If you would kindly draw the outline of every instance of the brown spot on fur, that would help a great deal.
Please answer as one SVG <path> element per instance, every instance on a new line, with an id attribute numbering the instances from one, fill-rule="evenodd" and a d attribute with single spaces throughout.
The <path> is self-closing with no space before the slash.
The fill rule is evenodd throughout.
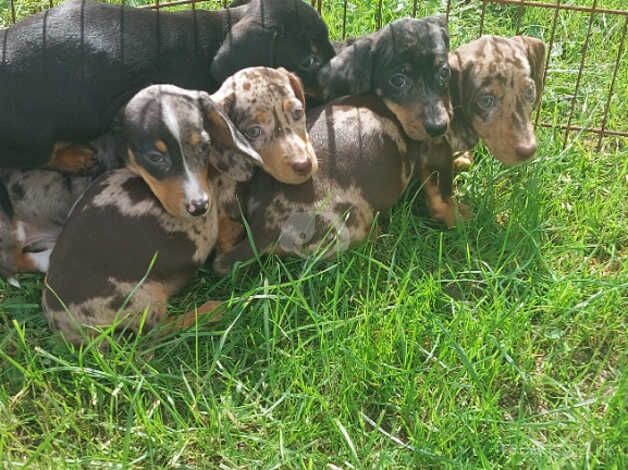
<path id="1" fill-rule="evenodd" d="M 249 91 L 251 87 L 251 83 L 247 81 L 243 83 L 243 88 L 245 91 Z"/>
<path id="2" fill-rule="evenodd" d="M 56 143 L 53 149 L 53 153 L 48 164 L 49 168 L 65 172 L 76 173 L 87 170 L 95 166 L 97 162 L 94 156 L 94 152 L 89 147 L 81 145 L 68 143 Z"/>
<path id="3" fill-rule="evenodd" d="M 196 132 L 192 132 L 189 137 L 188 141 L 191 146 L 195 146 L 200 142 L 201 138 L 201 137 L 200 133 Z"/>

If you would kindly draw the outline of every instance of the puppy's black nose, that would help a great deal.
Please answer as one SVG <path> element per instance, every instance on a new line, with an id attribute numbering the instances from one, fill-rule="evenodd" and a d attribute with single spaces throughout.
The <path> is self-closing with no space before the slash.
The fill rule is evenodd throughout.
<path id="1" fill-rule="evenodd" d="M 425 128 L 428 134 L 432 137 L 437 137 L 442 135 L 446 132 L 448 124 L 447 121 L 442 121 L 438 122 L 426 123 Z"/>
<path id="2" fill-rule="evenodd" d="M 310 173 L 312 169 L 312 164 L 310 160 L 309 159 L 306 159 L 298 161 L 292 163 L 292 167 L 293 171 L 299 175 L 305 175 Z"/>
<path id="3" fill-rule="evenodd" d="M 536 151 L 537 147 L 535 141 L 527 144 L 519 144 L 515 146 L 515 151 L 517 155 L 520 159 L 525 160 L 531 157 Z"/>
<path id="4" fill-rule="evenodd" d="M 186 209 L 190 215 L 195 217 L 203 215 L 207 212 L 209 204 L 208 198 L 206 196 L 202 198 L 196 199 L 191 201 L 187 204 Z"/>

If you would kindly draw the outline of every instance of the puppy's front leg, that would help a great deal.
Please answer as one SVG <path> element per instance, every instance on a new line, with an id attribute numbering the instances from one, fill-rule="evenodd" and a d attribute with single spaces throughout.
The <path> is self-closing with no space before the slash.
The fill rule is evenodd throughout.
<path id="1" fill-rule="evenodd" d="M 457 212 L 465 219 L 470 216 L 470 210 L 464 205 L 459 205 L 452 199 L 453 187 L 453 155 L 450 146 L 443 140 L 441 143 L 433 143 L 425 144 L 421 151 L 422 155 L 419 165 L 419 171 L 429 210 L 432 216 L 450 228 L 455 226 Z"/>

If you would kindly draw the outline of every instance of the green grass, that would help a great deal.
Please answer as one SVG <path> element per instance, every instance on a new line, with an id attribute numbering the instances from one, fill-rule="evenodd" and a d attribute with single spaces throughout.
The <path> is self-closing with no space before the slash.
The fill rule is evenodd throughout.
<path id="1" fill-rule="evenodd" d="M 628 225 L 627 220 L 628 164 L 626 140 L 606 138 L 599 152 L 591 135 L 574 133 L 563 150 L 561 131 L 541 129 L 537 159 L 523 167 L 505 168 L 480 149 L 475 167 L 457 179 L 458 195 L 475 209 L 472 221 L 445 232 L 425 218 L 416 186 L 393 211 L 380 217 L 381 232 L 377 239 L 331 262 L 269 258 L 218 280 L 205 268 L 173 303 L 172 312 L 180 313 L 210 298 L 231 299 L 227 316 L 222 322 L 158 340 L 149 334 L 116 346 L 105 356 L 93 348 L 72 352 L 46 327 L 39 306 L 41 276 L 25 276 L 21 291 L 0 283 L 0 460 L 7 469 L 26 464 L 36 468 L 114 466 L 156 468 L 381 468 L 452 467 L 625 468 L 627 444 L 626 313 L 628 306 Z M 574 120 L 583 125 L 596 125 L 603 106 L 623 20 L 600 16 L 596 21 Z M 555 53 L 552 57 L 541 117 L 545 122 L 560 123 L 566 119 L 565 97 L 572 93 L 580 42 L 586 33 L 587 15 L 561 14 Z M 454 46 L 478 35 L 479 2 L 455 3 L 451 25 Z M 609 128 L 627 130 L 628 80 L 625 54 L 610 113 Z M 517 8 L 488 6 L 485 32 L 511 34 L 515 31 Z M 350 35 L 373 28 L 373 2 L 355 2 L 348 21 Z M 522 30 L 548 39 L 552 14 L 530 8 L 521 20 Z M 326 0 L 325 14 L 336 37 L 340 34 L 342 3 Z M 412 1 L 385 1 L 386 21 L 411 9 Z M 436 10 L 436 3 L 420 2 L 420 14 Z M 597 4 L 621 9 L 623 0 L 607 0 Z M 35 7 L 17 0 L 20 14 Z M 6 9 L 0 0 L 0 14 L 7 18 Z"/>

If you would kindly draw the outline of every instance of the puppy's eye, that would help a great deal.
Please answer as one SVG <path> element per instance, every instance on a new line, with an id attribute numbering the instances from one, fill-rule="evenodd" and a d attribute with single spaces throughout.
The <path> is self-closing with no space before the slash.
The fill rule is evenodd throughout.
<path id="1" fill-rule="evenodd" d="M 392 76 L 389 81 L 390 85 L 395 88 L 399 88 L 399 89 L 407 87 L 410 83 L 408 78 L 403 74 L 399 73 L 397 73 Z"/>
<path id="2" fill-rule="evenodd" d="M 450 79 L 450 71 L 449 66 L 445 65 L 439 69 L 438 76 L 441 83 L 444 84 Z"/>
<path id="3" fill-rule="evenodd" d="M 292 114 L 293 119 L 296 121 L 300 120 L 304 115 L 304 109 L 300 107 L 298 107 L 293 109 L 291 114 Z"/>
<path id="4" fill-rule="evenodd" d="M 488 94 L 484 94 L 479 96 L 477 100 L 477 104 L 480 108 L 484 110 L 488 110 L 494 106 L 495 102 L 495 97 L 492 95 Z"/>
<path id="5" fill-rule="evenodd" d="M 536 92 L 534 84 L 531 83 L 526 89 L 524 93 L 525 98 L 530 102 L 534 102 L 536 97 Z"/>
<path id="6" fill-rule="evenodd" d="M 261 134 L 262 130 L 260 126 L 252 126 L 245 130 L 245 134 L 248 138 L 253 139 L 254 139 L 258 138 Z"/>
<path id="7" fill-rule="evenodd" d="M 169 163 L 169 159 L 166 155 L 159 152 L 153 151 L 155 152 L 150 152 L 146 154 L 146 158 L 152 165 L 159 166 L 165 166 Z"/>
<path id="8" fill-rule="evenodd" d="M 300 65 L 300 69 L 307 71 L 311 70 L 315 68 L 319 65 L 319 60 L 317 56 L 312 54 L 307 57 Z"/>

